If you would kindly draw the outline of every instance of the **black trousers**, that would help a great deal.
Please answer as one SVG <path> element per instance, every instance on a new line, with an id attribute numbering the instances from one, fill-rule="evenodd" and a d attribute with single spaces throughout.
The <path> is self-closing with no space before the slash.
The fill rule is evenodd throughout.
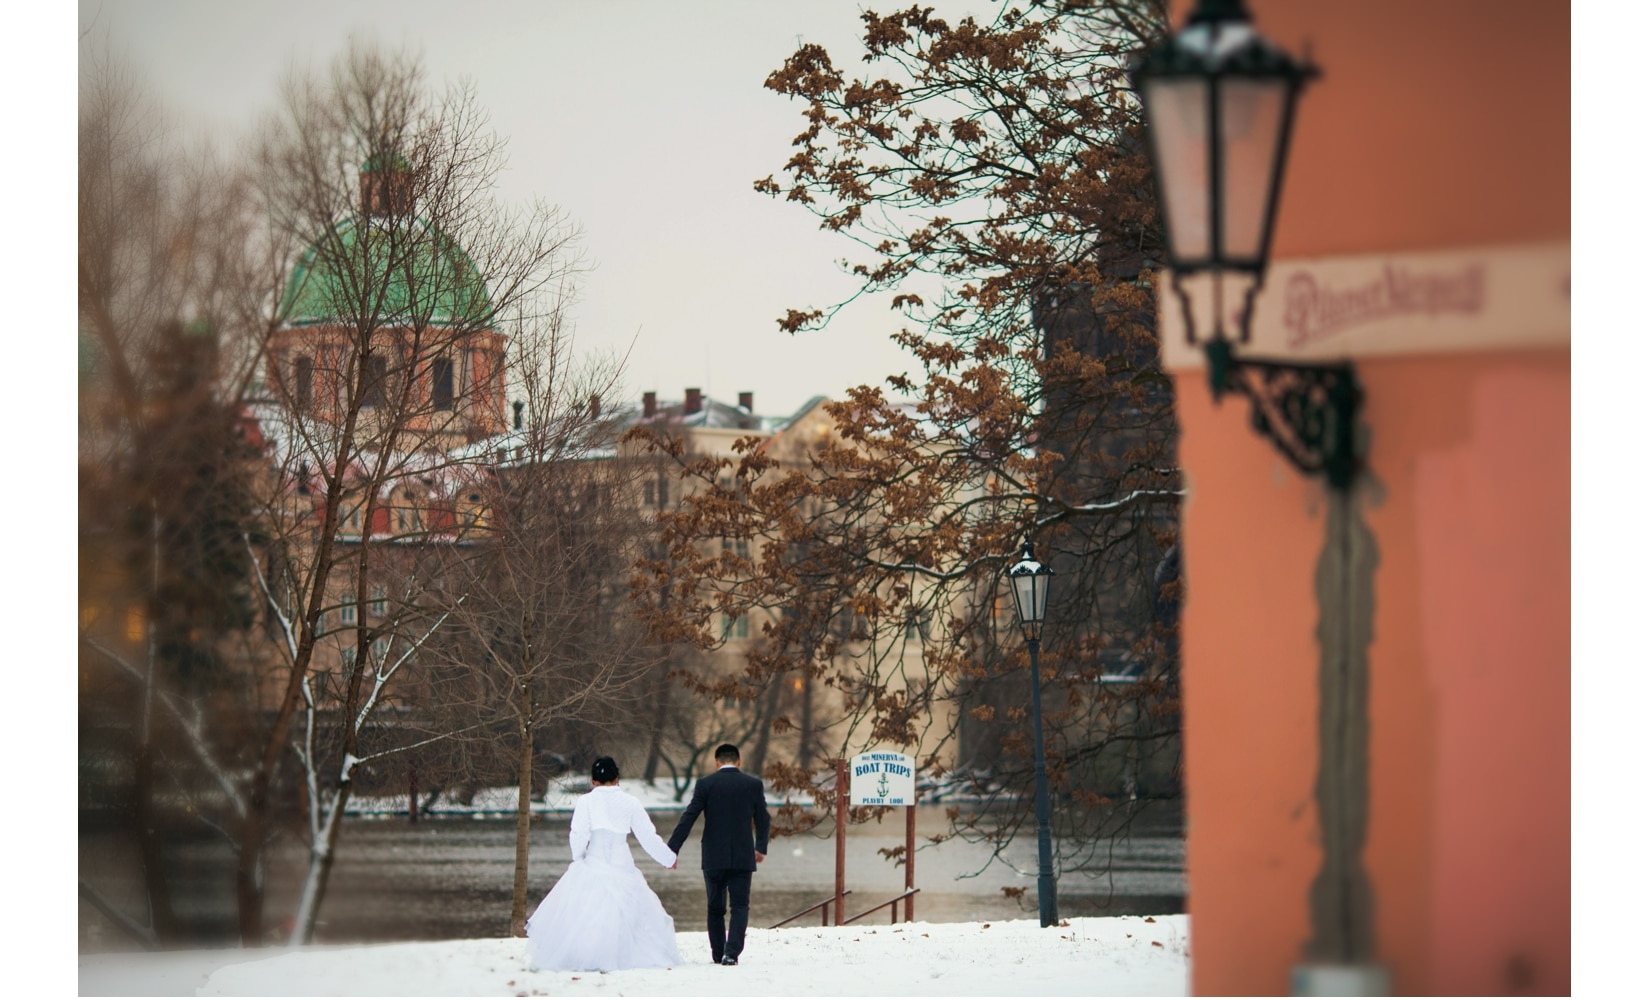
<path id="1" fill-rule="evenodd" d="M 705 869 L 704 875 L 708 904 L 707 920 L 709 938 L 713 959 L 719 963 L 725 955 L 737 958 L 742 952 L 748 920 L 751 880 L 753 872 L 746 870 L 724 869 Z M 731 904 L 731 919 L 724 921 Z"/>

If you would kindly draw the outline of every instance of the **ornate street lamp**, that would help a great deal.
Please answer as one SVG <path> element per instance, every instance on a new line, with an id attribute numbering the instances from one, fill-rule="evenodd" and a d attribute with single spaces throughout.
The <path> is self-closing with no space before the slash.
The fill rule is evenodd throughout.
<path id="1" fill-rule="evenodd" d="M 1046 614 L 1048 593 L 1052 570 L 1036 561 L 1029 537 L 1024 543 L 1020 560 L 1009 569 L 1008 575 L 1020 624 L 1029 649 L 1033 692 L 1032 711 L 1034 738 L 1035 800 L 1038 827 L 1038 895 L 1040 927 L 1055 926 L 1059 922 L 1052 863 L 1052 842 L 1050 828 L 1050 807 L 1041 711 L 1041 680 L 1038 655 L 1041 628 Z"/>
<path id="2" fill-rule="evenodd" d="M 1347 489 L 1358 469 L 1352 434 L 1362 394 L 1351 366 L 1306 364 L 1236 357 L 1232 346 L 1248 343 L 1253 302 L 1264 280 L 1295 105 L 1302 88 L 1319 73 L 1309 62 L 1294 60 L 1255 31 L 1242 0 L 1201 0 L 1181 30 L 1161 45 L 1138 55 L 1130 70 L 1131 84 L 1141 97 L 1163 218 L 1172 288 L 1182 306 L 1189 343 L 1204 345 L 1214 399 L 1233 389 L 1250 397 L 1254 423 L 1302 472 L 1324 473 L 1335 489 Z"/>

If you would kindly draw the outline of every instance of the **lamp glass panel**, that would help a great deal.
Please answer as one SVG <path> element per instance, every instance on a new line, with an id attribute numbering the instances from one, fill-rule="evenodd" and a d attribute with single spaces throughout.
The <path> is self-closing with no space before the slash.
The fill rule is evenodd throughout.
<path id="1" fill-rule="evenodd" d="M 1237 264 L 1250 263 L 1258 265 L 1263 251 L 1275 172 L 1281 168 L 1280 149 L 1289 84 L 1285 79 L 1249 78 L 1223 77 L 1218 83 L 1223 172 L 1221 246 L 1217 249 L 1223 260 Z"/>
<path id="2" fill-rule="evenodd" d="M 1040 576 L 1029 574 L 1011 576 L 1018 617 L 1023 624 L 1039 621 L 1041 616 L 1037 601 L 1036 582 Z"/>
<path id="3" fill-rule="evenodd" d="M 1206 261 L 1211 255 L 1210 226 L 1209 129 L 1209 84 L 1203 77 L 1173 77 L 1154 79 L 1144 85 L 1143 99 L 1157 164 L 1167 222 L 1172 264 Z"/>

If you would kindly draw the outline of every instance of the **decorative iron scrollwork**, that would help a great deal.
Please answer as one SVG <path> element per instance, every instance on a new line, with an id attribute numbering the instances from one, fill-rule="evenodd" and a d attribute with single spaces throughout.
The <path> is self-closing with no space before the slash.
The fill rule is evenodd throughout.
<path id="1" fill-rule="evenodd" d="M 1206 344 L 1212 392 L 1217 403 L 1226 391 L 1242 392 L 1251 401 L 1251 423 L 1256 430 L 1271 440 L 1280 452 L 1305 474 L 1324 474 L 1333 489 L 1348 490 L 1358 470 L 1354 432 L 1363 394 L 1351 364 L 1306 364 L 1232 356 L 1230 341 L 1219 339 Z"/>

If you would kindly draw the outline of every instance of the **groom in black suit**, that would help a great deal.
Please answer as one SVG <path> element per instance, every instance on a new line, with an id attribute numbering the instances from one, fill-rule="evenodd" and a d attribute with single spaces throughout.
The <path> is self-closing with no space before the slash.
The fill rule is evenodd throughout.
<path id="1" fill-rule="evenodd" d="M 770 822 L 761 779 L 740 772 L 740 751 L 735 745 L 723 743 L 714 753 L 720 770 L 697 780 L 691 801 L 667 843 L 673 852 L 679 852 L 701 811 L 706 816 L 701 845 L 701 859 L 708 901 L 708 932 L 714 964 L 737 966 L 746 933 L 752 875 L 767 852 Z M 731 899 L 731 922 L 723 923 Z"/>

